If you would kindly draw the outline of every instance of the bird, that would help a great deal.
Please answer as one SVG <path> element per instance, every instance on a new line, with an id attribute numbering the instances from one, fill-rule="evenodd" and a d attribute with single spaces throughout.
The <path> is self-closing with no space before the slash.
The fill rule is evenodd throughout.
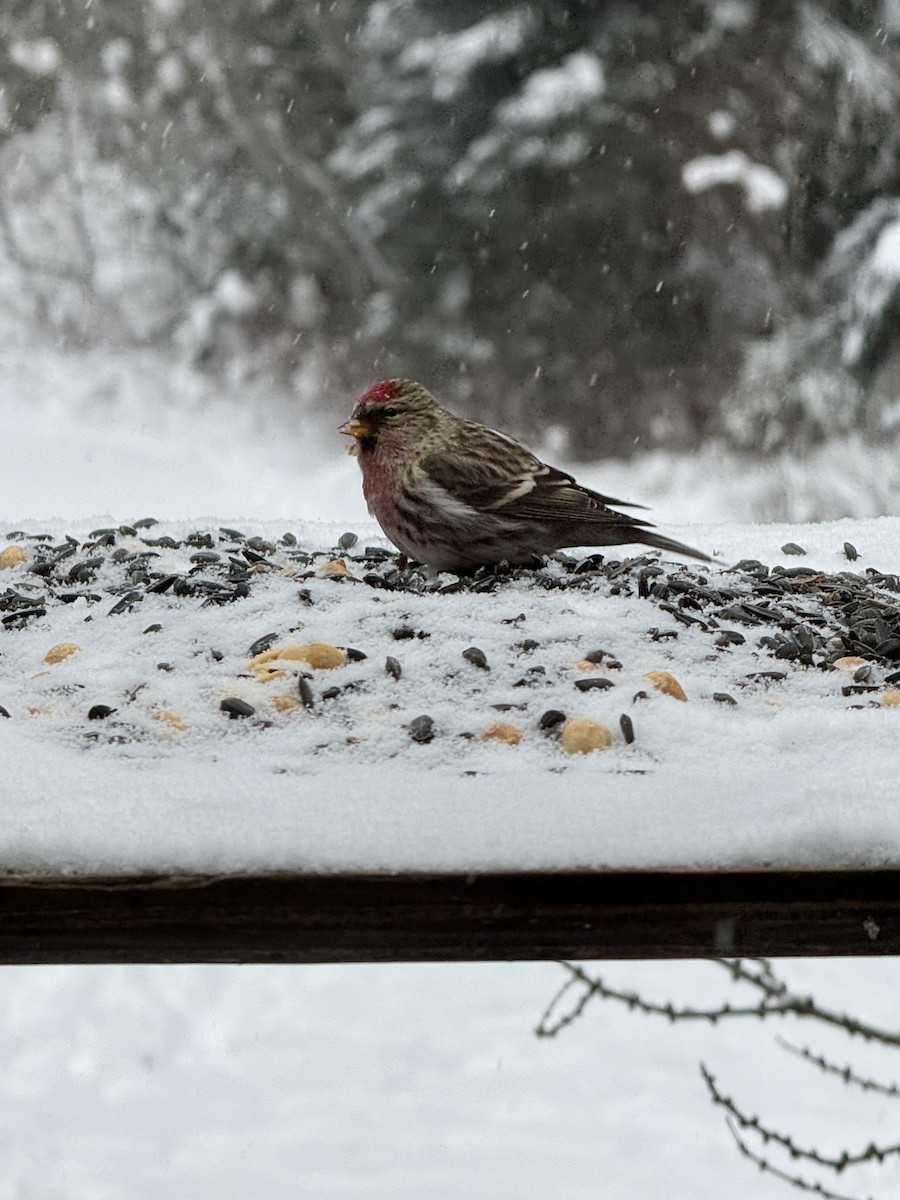
<path id="1" fill-rule="evenodd" d="M 424 385 L 408 378 L 377 381 L 360 396 L 339 432 L 354 439 L 349 452 L 357 457 L 362 474 L 364 498 L 387 538 L 410 559 L 438 572 L 455 572 L 504 563 L 513 566 L 532 564 L 536 558 L 567 548 L 638 543 L 709 562 L 709 555 L 657 533 L 649 521 L 616 511 L 614 507 L 642 507 L 601 494 L 579 484 L 571 474 L 547 464 L 510 435 L 457 416 L 441 406 Z"/>

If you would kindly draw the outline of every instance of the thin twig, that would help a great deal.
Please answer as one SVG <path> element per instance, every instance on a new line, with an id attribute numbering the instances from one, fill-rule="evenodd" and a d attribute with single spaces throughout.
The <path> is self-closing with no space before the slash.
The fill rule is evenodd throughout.
<path id="1" fill-rule="evenodd" d="M 678 1007 L 670 1002 L 660 1004 L 649 1001 L 635 991 L 624 991 L 608 986 L 600 977 L 592 978 L 580 966 L 567 962 L 562 964 L 572 977 L 583 985 L 585 990 L 572 1011 L 551 1024 L 549 1020 L 554 1006 L 562 996 L 564 989 L 556 997 L 544 1015 L 536 1031 L 539 1036 L 554 1036 L 580 1016 L 589 1001 L 596 996 L 625 1004 L 631 1009 L 649 1015 L 665 1016 L 670 1022 L 705 1021 L 714 1024 L 727 1019 L 754 1017 L 760 1019 L 787 1015 L 814 1020 L 843 1029 L 847 1034 L 892 1047 L 900 1047 L 900 1035 L 875 1027 L 847 1014 L 836 1013 L 817 1004 L 813 997 L 795 995 L 774 975 L 768 962 L 760 960 L 758 972 L 746 966 L 744 960 L 710 959 L 728 971 L 734 980 L 748 983 L 763 993 L 763 999 L 758 1004 L 737 1006 L 727 1003 L 711 1008 Z"/>
<path id="2" fill-rule="evenodd" d="M 688 1006 L 678 1007 L 669 1002 L 660 1004 L 646 1000 L 637 992 L 620 990 L 610 987 L 600 978 L 592 978 L 579 966 L 567 962 L 562 964 L 576 981 L 584 985 L 585 990 L 571 1012 L 558 1019 L 553 1025 L 548 1023 L 553 1007 L 566 989 L 562 989 L 549 1007 L 536 1031 L 539 1036 L 554 1036 L 580 1016 L 586 1005 L 594 997 L 615 1000 L 634 1010 L 649 1015 L 663 1016 L 672 1022 L 705 1021 L 714 1024 L 724 1019 L 754 1017 L 763 1019 L 767 1016 L 793 1014 L 805 1016 L 814 1015 L 799 1006 L 807 1003 L 786 994 L 782 999 L 774 987 L 766 991 L 766 997 L 756 1005 L 734 1006 L 727 1003 L 714 1008 L 702 1009 Z"/>
<path id="3" fill-rule="evenodd" d="M 705 1065 L 700 1063 L 700 1071 L 714 1103 L 724 1108 L 741 1127 L 757 1133 L 766 1143 L 773 1142 L 787 1151 L 793 1159 L 801 1159 L 831 1170 L 839 1174 L 847 1168 L 875 1161 L 881 1165 L 888 1158 L 900 1155 L 900 1144 L 883 1147 L 879 1147 L 872 1143 L 863 1151 L 853 1154 L 842 1151 L 839 1157 L 824 1155 L 812 1148 L 802 1147 L 789 1136 L 764 1125 L 757 1116 L 750 1117 L 736 1106 L 734 1101 L 719 1090 L 714 1078 Z"/>
<path id="4" fill-rule="evenodd" d="M 742 960 L 713 959 L 712 961 L 729 971 L 733 979 L 747 982 L 763 991 L 766 995 L 778 999 L 785 1009 L 799 1017 L 807 1017 L 841 1028 L 851 1036 L 857 1036 L 886 1045 L 900 1047 L 900 1034 L 892 1033 L 868 1024 L 846 1014 L 834 1012 L 821 1006 L 810 996 L 801 997 L 789 995 L 786 985 L 775 977 L 768 962 L 761 973 L 757 974 L 747 968 Z"/>
<path id="5" fill-rule="evenodd" d="M 535 1030 L 535 1034 L 540 1037 L 553 1036 L 579 1016 L 584 1006 L 590 998 L 591 992 L 584 992 L 575 1009 L 550 1029 L 547 1024 L 555 1008 L 567 991 L 573 987 L 578 981 L 575 975 L 570 975 L 550 1001 L 542 1015 Z M 570 966 L 563 962 L 562 966 Z"/>
<path id="6" fill-rule="evenodd" d="M 779 1034 L 775 1039 L 783 1049 L 804 1059 L 824 1072 L 838 1077 L 845 1083 L 855 1085 L 864 1091 L 873 1092 L 893 1098 L 900 1096 L 900 1089 L 894 1082 L 888 1085 L 867 1077 L 860 1076 L 848 1065 L 842 1067 L 826 1059 L 823 1055 L 815 1054 L 806 1047 L 800 1047 L 786 1040 Z"/>
<path id="7" fill-rule="evenodd" d="M 758 1167 L 763 1173 L 767 1173 L 803 1191 L 816 1194 L 823 1200 L 859 1200 L 859 1198 L 850 1197 L 830 1191 L 818 1183 L 812 1183 L 799 1176 L 793 1176 L 775 1166 L 762 1157 L 752 1151 L 741 1138 L 730 1119 L 726 1119 L 726 1123 L 741 1153 Z"/>

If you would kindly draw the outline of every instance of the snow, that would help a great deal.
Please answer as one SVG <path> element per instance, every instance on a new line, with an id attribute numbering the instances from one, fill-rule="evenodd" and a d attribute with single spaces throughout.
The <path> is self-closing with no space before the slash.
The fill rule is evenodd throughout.
<path id="1" fill-rule="evenodd" d="M 434 97 L 443 103 L 453 100 L 467 84 L 471 73 L 479 67 L 511 58 L 519 51 L 536 24 L 534 14 L 526 7 L 500 15 L 489 16 L 456 33 L 445 33 L 412 41 L 401 53 L 398 64 L 401 71 L 428 70 L 434 77 Z"/>
<path id="2" fill-rule="evenodd" d="M 870 342 L 875 340 L 884 322 L 892 320 L 893 309 L 900 284 L 900 220 L 895 218 L 886 220 L 874 243 L 870 254 L 858 269 L 848 301 L 847 325 L 842 339 L 841 354 L 842 363 L 856 367 L 862 360 Z"/>
<path id="3" fill-rule="evenodd" d="M 550 138 L 547 128 L 598 104 L 607 90 L 602 61 L 589 49 L 571 53 L 556 66 L 536 70 L 529 75 L 517 93 L 497 106 L 489 131 L 471 142 L 461 159 L 448 172 L 446 182 L 450 190 L 471 188 L 487 190 L 504 176 L 503 157 L 508 154 L 518 167 L 545 162 L 559 168 L 571 167 L 583 160 L 591 145 L 583 130 L 567 130 Z"/>
<path id="4" fill-rule="evenodd" d="M 733 114 L 726 110 L 721 109 L 712 111 L 707 117 L 707 124 L 711 134 L 718 140 L 723 140 L 730 137 L 736 132 L 737 122 Z"/>
<path id="5" fill-rule="evenodd" d="M 891 113 L 897 102 L 897 84 L 895 76 L 884 61 L 878 57 L 867 38 L 852 31 L 846 23 L 836 20 L 819 5 L 804 3 L 799 6 L 800 23 L 798 45 L 812 64 L 820 71 L 834 70 L 840 73 L 846 81 L 847 89 L 876 112 Z M 884 12 L 889 20 L 889 7 Z"/>
<path id="6" fill-rule="evenodd" d="M 814 523 L 848 516 L 873 517 L 882 514 L 900 514 L 900 455 L 892 438 L 875 445 L 857 434 L 846 434 L 800 454 L 771 454 L 764 458 L 738 456 L 720 444 L 708 443 L 691 454 L 651 451 L 631 461 L 614 460 L 571 467 L 584 483 L 610 495 L 636 497 L 653 509 L 658 521 L 695 524 L 714 519 L 721 522 Z M 780 417 L 779 398 L 773 394 L 767 414 L 774 424 Z"/>
<path id="7" fill-rule="evenodd" d="M 356 463 L 325 448 L 339 421 L 327 433 L 306 423 L 298 435 L 291 426 L 288 436 L 264 410 L 266 385 L 224 389 L 238 392 L 239 402 L 216 398 L 216 384 L 201 386 L 194 372 L 150 355 L 85 354 L 80 356 L 51 353 L 30 356 L 26 350 L 0 345 L 0 425 L 3 431 L 3 471 L 0 483 L 0 512 L 43 519 L 79 513 L 91 517 L 90 528 L 112 521 L 113 512 L 175 517 L 216 513 L 224 520 L 252 515 L 273 518 L 286 511 L 343 512 L 349 521 L 364 519 L 367 513 L 357 483 Z"/>
<path id="8" fill-rule="evenodd" d="M 802 1131 L 825 1150 L 894 1139 L 888 1101 L 849 1095 L 778 1050 L 768 1024 L 670 1027 L 612 1007 L 595 1007 L 556 1041 L 537 1041 L 531 1031 L 564 978 L 555 963 L 438 966 L 5 968 L 0 1001 L 1 1200 L 157 1200 L 161 1196 L 336 1200 L 388 1196 L 396 1200 L 448 1200 L 467 1193 L 493 1200 L 560 1193 L 561 1167 L 568 1200 L 613 1200 L 655 1200 L 661 1191 L 698 1200 L 721 1200 L 724 1179 L 747 1200 L 774 1200 L 785 1189 L 740 1160 L 698 1077 L 701 1058 L 749 1108 Z M 221 524 L 306 529 L 324 543 L 345 527 L 365 531 L 356 462 L 334 451 L 332 430 L 298 439 L 275 434 L 225 404 L 172 409 L 156 374 L 106 361 L 34 355 L 34 361 L 5 361 L 0 406 L 3 462 L 0 535 L 25 522 L 81 531 L 152 512 L 182 529 Z M 142 818 L 131 790 L 120 792 L 117 825 L 166 813 L 174 826 L 206 836 L 214 793 L 167 798 L 178 764 L 191 771 L 191 740 L 86 749 L 60 719 L 6 720 L 1 761 L 35 799 L 29 768 L 50 786 L 26 831 L 27 812 L 19 812 L 19 861 L 58 863 L 65 820 L 87 822 L 92 843 L 80 859 L 115 857 L 96 841 L 113 807 L 99 794 L 79 813 L 69 790 L 77 780 L 45 769 L 49 756 L 61 772 L 111 769 L 133 788 L 148 771 L 160 785 Z M 666 474 L 663 463 L 644 460 L 581 471 L 608 490 L 651 503 L 660 525 L 736 556 L 753 552 L 774 561 L 788 536 L 808 546 L 810 560 L 835 570 L 841 542 L 852 533 L 865 562 L 896 566 L 896 523 L 877 521 L 805 529 L 770 527 L 678 530 L 674 523 L 738 519 L 742 473 L 730 463 L 703 456 Z M 887 752 L 876 738 L 870 765 L 860 750 L 877 724 L 900 712 L 845 711 L 832 693 L 817 697 L 792 680 L 785 707 L 753 716 L 755 765 L 771 784 L 773 745 L 798 764 L 785 720 L 821 748 L 832 732 L 856 730 L 853 806 L 861 811 L 865 787 Z M 792 988 L 813 990 L 831 1004 L 891 1025 L 896 1021 L 897 970 L 893 960 L 792 962 L 785 972 Z M 687 706 L 660 695 L 635 716 L 641 756 L 654 729 L 657 775 L 671 769 L 675 737 L 691 740 L 720 719 L 729 749 L 750 715 L 744 708 L 708 711 L 696 689 L 713 667 L 686 657 Z M 630 964 L 599 967 L 613 985 L 640 987 L 656 999 L 736 998 L 708 963 Z M 130 617 L 118 628 L 104 613 L 70 631 L 99 682 L 119 686 L 149 663 L 115 658 L 138 643 Z M 237 636 L 235 612 L 208 608 L 183 629 L 172 609 L 163 630 L 184 650 L 198 633 L 204 647 L 226 632 L 241 651 L 272 624 L 278 580 L 271 580 L 264 604 Z M 882 1049 L 847 1048 L 830 1032 L 781 1022 L 777 1032 L 877 1075 L 891 1074 Z M 0 637 L 5 687 L 10 647 L 35 670 L 13 684 L 36 689 L 49 630 Z M 226 752 L 285 743 L 285 730 L 252 731 L 231 723 L 217 741 Z M 522 783 L 517 748 L 479 748 L 495 774 L 460 781 L 497 787 L 505 771 Z M 618 788 L 628 777 L 609 770 L 611 759 L 595 755 L 560 776 Z M 240 820 L 261 850 L 273 812 L 259 786 Z M 696 819 L 697 805 L 673 791 L 644 826 Z M 334 584 L 333 634 L 349 628 L 353 585 Z M 320 802 L 338 838 L 349 800 L 336 785 Z M 590 636 L 618 632 L 622 606 L 591 610 Z M 789 834 L 804 835 L 797 799 L 780 786 Z M 724 771 L 722 741 L 708 745 L 698 776 Z M 845 1182 L 852 1194 L 878 1194 L 879 1172 Z M 464 812 L 433 813 L 458 839 Z M 292 803 L 282 795 L 283 834 L 297 833 Z M 310 775 L 294 779 L 293 804 L 303 800 Z M 575 806 L 557 796 L 553 811 L 570 821 Z M 427 780 L 450 777 L 441 762 L 428 764 Z M 378 838 L 382 814 L 373 803 L 368 828 Z M 761 472 L 750 497 L 761 502 L 766 487 Z M 766 820 L 783 820 L 767 796 Z M 804 482 L 795 474 L 782 481 L 787 492 Z M 320 760 L 327 780 L 338 756 Z M 621 764 L 629 753 L 619 744 L 610 754 Z M 511 829 L 520 814 L 504 799 Z M 451 807 L 461 790 L 446 787 Z M 356 775 L 368 787 L 368 765 Z"/>
<path id="9" fill-rule="evenodd" d="M 731 150 L 721 155 L 699 156 L 682 166 L 682 180 L 687 190 L 692 193 L 699 193 L 724 184 L 738 186 L 743 189 L 748 209 L 754 214 L 783 207 L 788 198 L 788 186 L 784 179 L 770 167 L 752 161 L 742 150 Z"/>
<path id="10" fill-rule="evenodd" d="M 11 715 L 0 723 L 0 751 L 15 804 L 6 810 L 0 853 L 8 870 L 39 873 L 290 869 L 332 871 L 802 867 L 849 867 L 900 863 L 900 836 L 893 774 L 900 707 L 859 707 L 840 690 L 850 677 L 773 660 L 757 644 L 766 627 L 747 631 L 744 644 L 716 650 L 710 638 L 636 598 L 585 591 L 545 591 L 526 577 L 489 594 L 387 593 L 361 582 L 366 569 L 349 558 L 350 579 L 304 564 L 276 551 L 247 599 L 214 607 L 170 594 L 148 594 L 129 611 L 107 616 L 115 598 L 51 605 L 45 616 L 5 635 L 0 663 L 0 701 Z M 724 567 L 741 557 L 783 562 L 782 544 L 800 542 L 810 572 L 845 570 L 844 541 L 860 550 L 855 568 L 900 573 L 900 517 L 805 526 L 701 526 L 668 531 L 715 551 Z M 335 669 L 308 669 L 316 706 L 289 708 L 304 663 L 279 659 L 274 679 L 251 666 L 250 643 L 272 632 L 275 647 L 316 642 L 354 648 L 368 657 Z M 616 734 L 610 751 L 570 756 L 537 728 L 540 715 L 550 709 L 599 720 Z M 275 543 L 288 524 L 302 547 L 330 552 L 346 524 L 257 523 L 252 531 Z M 585 655 L 600 647 L 622 665 L 598 671 L 613 681 L 607 691 L 579 692 Z M 10 531 L 87 538 L 95 522 L 10 521 Z M 188 573 L 196 546 L 157 550 L 154 571 Z M 689 697 L 686 704 L 654 690 L 646 676 L 657 669 L 673 673 Z M 229 720 L 219 707 L 226 697 L 242 698 L 257 711 L 253 722 Z M 411 739 L 408 726 L 422 712 L 434 718 L 436 737 L 426 746 Z M 498 719 L 512 723 L 523 737 L 516 747 L 483 738 Z M 145 534 L 182 539 L 197 525 L 166 521 Z M 3 586 L 28 586 L 28 561 L 0 573 Z M 491 670 L 480 671 L 461 656 L 473 644 L 485 651 Z M 617 733 L 620 714 L 630 714 L 638 735 L 630 746 Z M 47 664 L 48 650 L 61 643 L 79 647 L 62 661 Z M 111 706 L 117 714 L 101 724 L 87 718 L 96 703 Z M 358 523 L 362 544 L 385 544 L 373 525 Z M 752 677 L 775 667 L 789 672 L 782 682 Z M 401 662 L 401 680 L 385 673 L 387 654 Z M 123 536 L 120 547 L 139 551 L 142 537 Z M 679 636 L 660 641 L 647 636 L 651 626 Z M 225 550 L 232 540 L 213 526 L 216 545 Z M 715 692 L 733 695 L 735 707 L 713 700 Z"/>
<path id="11" fill-rule="evenodd" d="M 517 95 L 503 102 L 497 109 L 496 120 L 501 125 L 541 127 L 575 113 L 584 106 L 600 99 L 605 93 L 606 85 L 602 62 L 592 51 L 582 50 L 568 55 L 558 66 L 536 70 L 528 77 Z"/>
<path id="12" fill-rule="evenodd" d="M 60 55 L 58 47 L 54 41 L 48 38 L 43 38 L 32 41 L 10 41 L 8 51 L 11 60 L 19 66 L 38 76 L 51 74 L 59 67 Z"/>
<path id="13" fill-rule="evenodd" d="M 258 967 L 5 968 L 1 1008 L 3 1129 L 0 1193 L 4 1200 L 157 1200 L 174 1192 L 205 1200 L 266 1196 L 272 1200 L 356 1200 L 360 1197 L 453 1200 L 462 1193 L 500 1200 L 559 1194 L 562 1171 L 566 1200 L 595 1200 L 600 1179 L 607 1200 L 654 1200 L 662 1192 L 695 1200 L 721 1200 L 725 1188 L 747 1200 L 775 1200 L 787 1192 L 738 1158 L 721 1117 L 709 1104 L 696 1064 L 703 1060 L 736 1097 L 789 1127 L 802 1123 L 825 1148 L 891 1140 L 889 1100 L 851 1100 L 836 1081 L 821 1081 L 774 1045 L 774 1032 L 801 1042 L 811 1035 L 795 1022 L 673 1028 L 615 1008 L 590 1006 L 583 1020 L 554 1041 L 536 1040 L 531 1032 L 563 977 L 557 964 L 527 964 Z M 736 998 L 719 971 L 708 963 L 631 964 L 601 965 L 610 983 L 639 986 L 656 999 Z M 792 963 L 786 973 L 792 985 L 836 994 L 838 1007 L 853 989 L 867 996 L 867 1009 L 892 1021 L 891 963 L 878 962 Z M 879 1171 L 844 1181 L 848 1195 L 878 1195 Z M 824 1029 L 815 1033 L 815 1045 L 848 1055 Z M 882 1047 L 871 1071 L 887 1073 Z"/>

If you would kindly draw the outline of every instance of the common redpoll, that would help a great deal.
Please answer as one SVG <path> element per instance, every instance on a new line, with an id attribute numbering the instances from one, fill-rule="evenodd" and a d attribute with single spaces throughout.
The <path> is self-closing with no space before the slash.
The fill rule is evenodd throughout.
<path id="1" fill-rule="evenodd" d="M 706 554 L 651 531 L 651 523 L 613 510 L 609 505 L 630 505 L 582 487 L 568 474 L 544 463 L 513 438 L 473 421 L 463 420 L 443 409 L 425 387 L 415 381 L 394 379 L 376 383 L 361 396 L 340 431 L 356 439 L 350 451 L 359 457 L 365 499 L 388 539 L 406 555 L 437 570 L 454 570 L 504 562 L 519 564 L 566 547 L 639 543 L 709 561 Z"/>

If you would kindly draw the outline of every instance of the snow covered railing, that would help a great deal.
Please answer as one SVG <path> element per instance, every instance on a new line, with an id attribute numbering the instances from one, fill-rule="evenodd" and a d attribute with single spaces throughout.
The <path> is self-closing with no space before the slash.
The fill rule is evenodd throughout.
<path id="1" fill-rule="evenodd" d="M 717 566 L 697 568 L 622 553 L 563 557 L 534 570 L 423 578 L 384 547 L 325 526 L 254 530 L 141 521 L 110 527 L 10 526 L 0 550 L 0 961 L 283 961 L 896 953 L 900 926 L 900 813 L 896 784 L 900 721 L 900 518 L 801 527 L 713 527 L 689 531 L 690 540 L 716 554 Z"/>

